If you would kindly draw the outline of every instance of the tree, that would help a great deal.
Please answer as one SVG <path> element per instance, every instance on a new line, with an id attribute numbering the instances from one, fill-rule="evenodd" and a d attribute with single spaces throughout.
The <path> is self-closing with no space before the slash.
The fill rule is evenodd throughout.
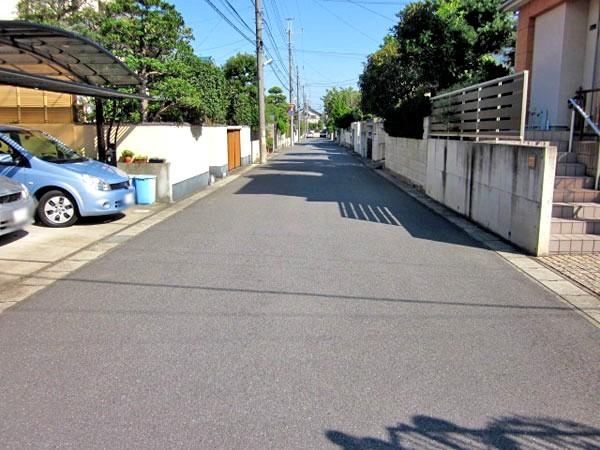
<path id="1" fill-rule="evenodd" d="M 265 98 L 266 110 L 266 117 L 269 122 L 275 125 L 280 134 L 287 134 L 289 127 L 288 112 L 288 104 L 287 99 L 281 88 L 277 86 L 275 86 L 268 90 L 268 94 Z"/>
<path id="2" fill-rule="evenodd" d="M 424 114 L 428 109 L 427 102 L 421 98 L 427 92 L 438 92 L 459 85 L 466 85 L 508 74 L 509 69 L 501 63 L 507 58 L 508 52 L 513 43 L 513 24 L 511 14 L 500 11 L 501 0 L 422 0 L 407 5 L 398 15 L 399 21 L 378 51 L 369 56 L 359 83 L 363 97 L 362 105 L 364 112 L 392 120 L 412 115 L 410 111 L 399 109 L 404 102 L 408 102 Z M 398 124 L 392 124 L 392 129 L 398 129 Z"/>
<path id="3" fill-rule="evenodd" d="M 83 34 L 89 35 L 93 33 L 95 29 L 93 18 L 95 11 L 92 7 L 94 3 L 90 0 L 48 0 L 44 1 L 36 0 L 20 0 L 17 4 L 17 13 L 19 18 L 25 20 L 37 23 L 42 23 L 56 26 L 65 27 Z"/>
<path id="4" fill-rule="evenodd" d="M 325 96 L 323 97 L 324 111 L 327 118 L 326 126 L 331 133 L 336 128 L 347 128 L 352 121 L 360 120 L 362 113 L 360 109 L 361 97 L 360 92 L 351 87 L 343 89 L 333 88 L 327 90 Z"/>
<path id="5" fill-rule="evenodd" d="M 256 57 L 250 54 L 240 53 L 228 59 L 223 67 L 224 75 L 228 85 L 228 97 L 227 120 L 229 124 L 238 125 L 249 125 L 254 129 L 258 128 L 258 103 L 256 78 L 257 76 L 257 66 Z"/>
<path id="6" fill-rule="evenodd" d="M 157 82 L 160 86 L 173 85 L 172 75 L 182 67 L 178 58 L 180 53 L 187 53 L 192 36 L 191 30 L 185 25 L 182 15 L 170 4 L 162 0 L 113 0 L 110 2 L 100 3 L 100 16 L 99 37 L 101 41 L 135 71 L 141 80 L 140 93 L 144 94 L 159 95 L 161 91 L 154 88 Z M 149 119 L 148 101 L 143 101 L 141 115 L 143 122 Z M 176 82 L 180 88 L 186 88 L 186 80 L 182 79 Z M 183 96 L 183 102 L 189 100 L 189 96 Z M 170 83 L 164 79 L 171 75 Z"/>
<path id="7" fill-rule="evenodd" d="M 141 92 L 161 99 L 150 103 L 133 100 L 121 100 L 118 105 L 110 101 L 106 106 L 106 120 L 149 121 L 164 120 L 217 123 L 224 123 L 227 104 L 227 85 L 221 69 L 209 61 L 202 61 L 191 49 L 192 33 L 175 7 L 163 0 L 112 0 L 108 2 L 98 2 L 98 9 L 91 7 L 93 0 L 19 0 L 18 9 L 20 18 L 62 27 L 84 34 L 97 41 L 124 61 L 142 80 Z"/>

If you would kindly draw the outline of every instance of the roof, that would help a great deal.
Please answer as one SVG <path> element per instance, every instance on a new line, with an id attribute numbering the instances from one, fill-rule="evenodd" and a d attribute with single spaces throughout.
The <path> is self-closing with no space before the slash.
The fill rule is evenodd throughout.
<path id="1" fill-rule="evenodd" d="M 505 0 L 501 5 L 500 9 L 503 11 L 517 11 L 530 1 L 531 0 Z"/>
<path id="2" fill-rule="evenodd" d="M 309 106 L 305 109 L 302 109 L 301 112 L 311 113 L 312 114 L 321 116 L 322 114 Z"/>
<path id="3" fill-rule="evenodd" d="M 7 84 L 75 94 L 103 97 L 142 97 L 137 95 L 123 94 L 108 87 L 138 86 L 142 82 L 134 72 L 115 56 L 92 40 L 77 34 L 52 26 L 22 21 L 13 21 L 1 20 L 0 25 L 0 84 Z"/>

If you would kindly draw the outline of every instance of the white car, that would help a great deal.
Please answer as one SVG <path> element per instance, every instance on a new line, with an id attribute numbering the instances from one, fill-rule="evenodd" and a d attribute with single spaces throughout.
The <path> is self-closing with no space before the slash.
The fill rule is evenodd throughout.
<path id="1" fill-rule="evenodd" d="M 4 176 L 0 176 L 0 236 L 19 230 L 32 223 L 34 207 L 34 202 L 27 189 L 23 184 L 14 181 Z"/>

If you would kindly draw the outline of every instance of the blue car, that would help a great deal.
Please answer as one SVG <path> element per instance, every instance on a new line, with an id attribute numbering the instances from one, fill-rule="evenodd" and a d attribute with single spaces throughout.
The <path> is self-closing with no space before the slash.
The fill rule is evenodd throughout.
<path id="1" fill-rule="evenodd" d="M 39 221 L 50 227 L 66 227 L 72 225 L 82 216 L 94 216 L 114 214 L 124 210 L 134 203 L 134 190 L 126 173 L 114 167 L 81 156 L 51 136 L 41 131 L 11 126 L 0 125 L 0 174 L 8 177 L 25 185 L 33 197 L 37 200 L 36 215 Z"/>

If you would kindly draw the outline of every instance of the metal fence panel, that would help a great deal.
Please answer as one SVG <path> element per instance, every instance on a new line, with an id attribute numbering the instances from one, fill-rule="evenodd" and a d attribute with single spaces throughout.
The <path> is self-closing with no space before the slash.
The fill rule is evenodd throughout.
<path id="1" fill-rule="evenodd" d="M 433 137 L 455 137 L 479 140 L 484 139 L 511 139 L 524 140 L 527 111 L 528 70 L 516 74 L 492 80 L 439 95 L 432 98 L 432 114 L 430 120 L 430 130 L 429 135 Z"/>

